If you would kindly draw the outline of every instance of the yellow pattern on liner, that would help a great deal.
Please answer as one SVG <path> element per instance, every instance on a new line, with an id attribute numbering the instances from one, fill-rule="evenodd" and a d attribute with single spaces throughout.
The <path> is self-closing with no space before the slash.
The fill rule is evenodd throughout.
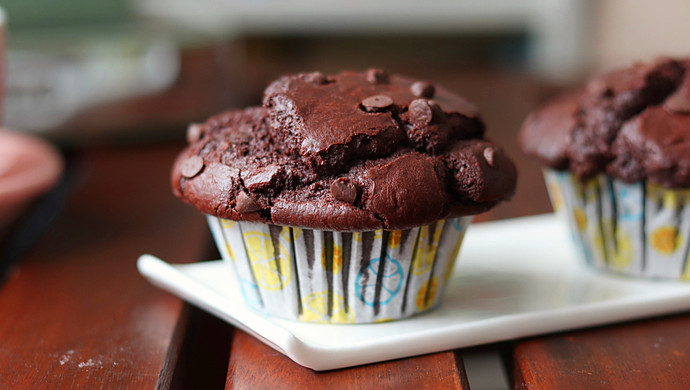
<path id="1" fill-rule="evenodd" d="M 647 196 L 657 202 L 661 202 L 663 208 L 675 211 L 679 210 L 682 204 L 686 204 L 690 199 L 690 190 L 686 189 L 668 189 L 656 184 L 647 182 Z"/>
<path id="2" fill-rule="evenodd" d="M 339 273 L 342 267 L 343 257 L 343 253 L 341 245 L 334 244 L 333 251 L 333 256 L 332 273 L 335 274 Z M 321 254 L 321 261 L 323 269 L 327 269 L 326 260 L 325 247 L 323 246 Z"/>
<path id="3" fill-rule="evenodd" d="M 445 269 L 442 275 L 444 283 L 448 282 L 453 273 L 455 263 L 457 259 L 462 242 L 464 238 L 464 231 L 458 239 L 454 247 L 451 251 L 447 260 L 446 264 Z"/>
<path id="4" fill-rule="evenodd" d="M 236 262 L 236 258 L 232 249 L 231 245 L 227 242 L 225 243 L 226 249 L 227 251 L 229 256 L 233 262 Z"/>
<path id="5" fill-rule="evenodd" d="M 358 242 L 362 242 L 363 237 L 363 233 L 361 232 L 354 232 L 352 236 L 354 240 Z M 374 235 L 374 240 L 382 239 L 383 235 L 383 230 L 381 229 L 373 231 Z"/>
<path id="6" fill-rule="evenodd" d="M 438 285 L 438 280 L 435 276 L 431 278 L 431 283 L 424 283 L 417 292 L 415 301 L 417 310 L 419 311 L 423 311 L 429 308 L 432 303 L 433 303 L 437 293 Z M 430 286 L 427 300 L 427 288 L 430 284 Z"/>
<path id="7" fill-rule="evenodd" d="M 681 238 L 677 229 L 672 226 L 661 226 L 653 231 L 650 238 L 651 245 L 655 250 L 662 254 L 669 255 L 676 251 L 676 250 L 680 245 Z"/>
<path id="8" fill-rule="evenodd" d="M 275 249 L 270 234 L 257 231 L 247 231 L 243 236 L 252 271 L 259 287 L 271 291 L 280 290 L 289 283 L 292 273 L 291 259 L 289 254 L 282 244 L 279 243 L 278 253 L 278 257 L 275 259 Z"/>
<path id="9" fill-rule="evenodd" d="M 218 218 L 220 222 L 221 227 L 224 229 L 231 229 L 236 223 L 236 221 L 226 219 Z M 228 254 L 231 260 L 234 262 L 236 261 L 236 258 L 229 242 L 227 242 L 227 239 L 224 239 L 225 243 L 225 247 Z"/>
<path id="10" fill-rule="evenodd" d="M 444 222 L 443 219 L 439 221 L 435 222 L 435 229 L 430 243 L 428 238 L 430 233 L 429 226 L 424 226 L 419 229 L 418 241 L 412 264 L 412 273 L 415 275 L 420 275 L 430 271 L 436 256 Z"/>
<path id="11" fill-rule="evenodd" d="M 578 208 L 573 211 L 573 216 L 577 226 L 580 231 L 584 231 L 586 229 L 587 225 L 587 217 L 584 211 L 583 210 Z"/>
<path id="12" fill-rule="evenodd" d="M 297 240 L 298 238 L 302 233 L 302 228 L 292 228 L 284 226 L 281 230 L 280 236 L 289 243 L 291 240 L 290 233 L 291 228 L 293 236 L 292 239 Z"/>
<path id="13" fill-rule="evenodd" d="M 402 231 L 391 231 L 389 237 L 388 244 L 388 248 L 392 249 L 396 249 L 400 246 L 401 242 Z"/>
<path id="14" fill-rule="evenodd" d="M 616 235 L 617 251 L 616 256 L 613 257 L 608 265 L 613 269 L 618 270 L 623 270 L 627 269 L 630 265 L 634 256 L 633 250 L 633 246 L 630 238 L 626 232 L 622 229 L 616 229 Z"/>
<path id="15" fill-rule="evenodd" d="M 235 225 L 236 221 L 225 219 L 219 218 L 221 223 L 221 226 L 226 229 L 232 228 Z"/>
<path id="16" fill-rule="evenodd" d="M 355 319 L 351 309 L 346 310 L 343 297 L 336 294 L 333 297 L 333 306 L 332 317 L 328 317 L 327 307 L 328 299 L 328 290 L 316 292 L 309 295 L 302 299 L 302 313 L 298 319 L 305 322 L 324 323 L 341 323 L 346 324 L 353 323 Z"/>

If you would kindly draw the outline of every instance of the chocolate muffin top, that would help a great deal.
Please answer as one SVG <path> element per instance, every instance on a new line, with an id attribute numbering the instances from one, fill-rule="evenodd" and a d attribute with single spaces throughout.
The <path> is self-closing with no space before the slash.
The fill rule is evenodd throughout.
<path id="1" fill-rule="evenodd" d="M 269 85 L 264 94 L 263 106 L 224 112 L 188 129 L 189 146 L 178 156 L 172 171 L 172 186 L 176 195 L 205 213 L 234 220 L 245 220 L 326 230 L 361 231 L 380 229 L 402 229 L 431 223 L 442 218 L 476 214 L 512 197 L 516 180 L 516 168 L 499 146 L 484 138 L 484 128 L 475 107 L 462 98 L 430 83 L 388 74 L 378 68 L 363 73 L 343 72 L 329 77 L 317 72 L 285 76 Z"/>
<path id="2" fill-rule="evenodd" d="M 631 67 L 614 71 L 594 78 L 583 88 L 560 97 L 529 116 L 521 129 L 519 141 L 524 152 L 537 158 L 545 165 L 560 170 L 570 170 L 583 181 L 603 172 L 627 183 L 645 179 L 669 188 L 689 188 L 690 182 L 690 60 L 677 60 L 660 58 L 650 63 L 638 64 Z"/>

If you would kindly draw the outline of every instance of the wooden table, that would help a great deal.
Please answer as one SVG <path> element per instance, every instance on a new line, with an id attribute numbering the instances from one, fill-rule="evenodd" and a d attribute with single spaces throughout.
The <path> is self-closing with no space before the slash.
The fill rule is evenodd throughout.
<path id="1" fill-rule="evenodd" d="M 209 250 L 209 236 L 203 217 L 169 194 L 167 172 L 181 144 L 169 143 L 122 148 L 102 148 L 70 156 L 71 190 L 57 220 L 7 276 L 0 290 L 0 388 L 184 388 L 193 384 L 202 388 L 274 388 L 278 386 L 352 388 L 469 388 L 463 361 L 466 350 L 450 351 L 342 370 L 318 373 L 302 367 L 253 338 L 149 285 L 136 271 L 135 262 L 139 254 L 150 252 L 173 262 L 185 262 L 218 256 Z M 682 315 L 515 341 L 486 347 L 504 355 L 507 375 L 517 388 L 561 388 L 602 386 L 616 388 L 638 383 L 643 388 L 687 388 L 690 384 L 690 315 Z"/>
<path id="2" fill-rule="evenodd" d="M 512 387 L 536 389 L 591 388 L 690 388 L 690 315 L 685 314 L 512 341 L 478 348 L 450 351 L 346 369 L 318 373 L 302 367 L 248 335 L 150 285 L 136 270 L 135 262 L 140 253 L 150 253 L 176 263 L 216 258 L 204 219 L 198 212 L 175 199 L 169 191 L 168 172 L 182 142 L 168 141 L 113 146 L 91 146 L 67 151 L 68 174 L 56 196 L 65 200 L 48 206 L 42 216 L 58 215 L 52 223 L 33 220 L 50 228 L 23 254 L 0 286 L 0 389 L 47 389 L 232 388 L 471 388 L 474 374 L 463 364 L 467 357 L 488 351 L 501 359 L 497 375 L 502 371 Z M 514 100 L 484 110 L 493 135 L 514 157 L 520 169 L 520 182 L 515 200 L 477 218 L 483 220 L 516 217 L 550 211 L 539 169 L 519 155 L 513 141 L 519 120 L 531 106 L 526 97 L 517 95 Z"/>

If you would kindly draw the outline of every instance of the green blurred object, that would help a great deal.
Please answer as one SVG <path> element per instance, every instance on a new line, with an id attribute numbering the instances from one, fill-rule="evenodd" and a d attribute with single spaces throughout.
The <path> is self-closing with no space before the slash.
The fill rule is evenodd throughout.
<path id="1" fill-rule="evenodd" d="M 123 0 L 63 0 L 57 1 L 35 0 L 3 0 L 2 5 L 9 17 L 9 26 L 11 30 L 53 28 L 66 26 L 119 23 L 126 21 L 132 15 L 127 2 Z"/>
<path id="2" fill-rule="evenodd" d="M 179 70 L 179 52 L 176 41 L 169 31 L 139 18 L 130 9 L 131 3 L 126 0 L 0 0 L 8 18 L 6 65 L 5 101 L 3 108 L 5 125 L 31 132 L 50 132 L 90 107 L 121 101 L 165 90 L 175 81 Z"/>

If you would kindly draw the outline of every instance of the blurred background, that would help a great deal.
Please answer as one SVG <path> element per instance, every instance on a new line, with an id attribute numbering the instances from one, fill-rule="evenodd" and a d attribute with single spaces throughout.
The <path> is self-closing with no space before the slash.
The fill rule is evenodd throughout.
<path id="1" fill-rule="evenodd" d="M 183 0 L 172 2 L 160 0 L 65 0 L 58 2 L 38 0 L 2 0 L 8 17 L 6 91 L 3 122 L 7 127 L 38 134 L 63 145 L 76 146 L 97 143 L 129 142 L 182 136 L 186 125 L 227 107 L 237 107 L 259 103 L 261 90 L 269 81 L 286 72 L 320 70 L 324 72 L 379 66 L 396 73 L 405 73 L 443 83 L 477 103 L 489 125 L 489 134 L 513 133 L 526 113 L 542 100 L 598 71 L 661 54 L 682 55 L 689 53 L 690 3 L 685 0 L 598 1 L 564 0 L 495 0 L 473 1 L 442 0 L 423 2 L 407 0 L 291 1 L 265 0 Z"/>
<path id="2" fill-rule="evenodd" d="M 188 124 L 202 121 L 221 110 L 260 104 L 262 89 L 283 73 L 318 70 L 328 73 L 346 69 L 363 70 L 373 66 L 443 84 L 477 104 L 488 127 L 488 136 L 503 146 L 521 170 L 513 203 L 497 207 L 477 220 L 520 216 L 515 210 L 548 211 L 548 202 L 539 167 L 525 158 L 518 149 L 514 139 L 525 116 L 553 95 L 577 85 L 595 73 L 660 55 L 685 56 L 690 53 L 690 3 L 686 0 L 597 0 L 438 0 L 434 1 L 392 0 L 176 0 L 60 0 L 2 0 L 8 23 L 6 31 L 4 126 L 51 142 L 65 155 L 67 178 L 83 160 L 80 152 L 99 153 L 145 145 L 164 145 L 180 151 Z M 137 176 L 135 166 L 128 174 Z"/>
<path id="3" fill-rule="evenodd" d="M 502 145 L 522 169 L 512 209 L 526 209 L 537 202 L 548 204 L 539 168 L 524 158 L 516 146 L 515 137 L 526 115 L 556 93 L 582 83 L 587 77 L 615 67 L 661 55 L 684 56 L 690 54 L 690 3 L 686 0 L 591 0 L 439 0 L 427 2 L 408 0 L 291 0 L 99 0 L 64 0 L 57 2 L 38 0 L 2 0 L 7 15 L 4 126 L 47 139 L 69 157 L 82 150 L 175 142 L 182 144 L 187 125 L 228 108 L 259 104 L 264 86 L 283 73 L 318 70 L 328 73 L 345 69 L 364 70 L 374 66 L 443 84 L 477 104 L 488 127 L 488 136 Z M 515 217 L 502 205 L 491 211 L 491 218 Z"/>

